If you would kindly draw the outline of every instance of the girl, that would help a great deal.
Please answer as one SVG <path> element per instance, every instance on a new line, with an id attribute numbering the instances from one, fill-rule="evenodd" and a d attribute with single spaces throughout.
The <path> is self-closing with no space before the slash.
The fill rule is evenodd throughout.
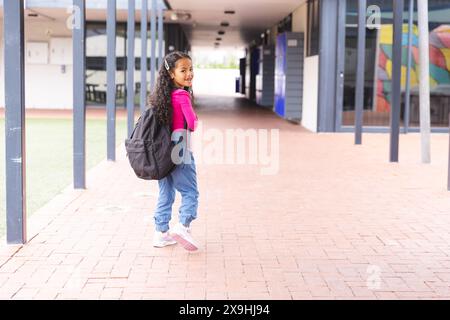
<path id="1" fill-rule="evenodd" d="M 171 125 L 172 131 L 172 140 L 178 143 L 183 142 L 182 154 L 183 161 L 167 176 L 159 181 L 159 196 L 157 206 L 154 215 L 156 231 L 154 235 L 153 246 L 162 247 L 179 243 L 187 250 L 192 251 L 198 250 L 198 246 L 192 237 L 190 231 L 190 223 L 197 217 L 198 199 L 199 193 L 197 187 L 195 162 L 190 147 L 183 140 L 190 135 L 185 132 L 185 121 L 188 131 L 195 131 L 198 119 L 192 107 L 190 95 L 193 77 L 192 61 L 189 55 L 179 52 L 172 52 L 166 56 L 160 69 L 155 89 L 149 97 L 149 105 L 154 108 L 157 118 L 164 124 Z M 172 208 L 175 198 L 175 189 L 182 194 L 182 202 L 179 212 L 179 223 L 169 232 L 169 223 L 171 219 Z"/>

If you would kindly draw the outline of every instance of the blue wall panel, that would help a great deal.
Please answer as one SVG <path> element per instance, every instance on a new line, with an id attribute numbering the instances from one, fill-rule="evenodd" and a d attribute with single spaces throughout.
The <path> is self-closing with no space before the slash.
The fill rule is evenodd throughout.
<path id="1" fill-rule="evenodd" d="M 304 44 L 304 37 L 303 33 L 293 32 L 287 32 L 277 36 L 276 54 L 275 61 L 275 88 L 274 109 L 275 113 L 284 118 L 294 121 L 299 122 L 302 116 L 303 78 Z"/>
<path id="2" fill-rule="evenodd" d="M 277 38 L 275 58 L 275 94 L 274 111 L 280 116 L 284 117 L 285 113 L 285 96 L 286 60 L 286 33 L 278 34 Z"/>

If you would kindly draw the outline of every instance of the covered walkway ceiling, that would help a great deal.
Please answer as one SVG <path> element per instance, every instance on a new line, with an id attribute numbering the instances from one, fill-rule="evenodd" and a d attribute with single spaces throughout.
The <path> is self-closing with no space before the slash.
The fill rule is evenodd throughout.
<path id="1" fill-rule="evenodd" d="M 217 37 L 222 38 L 220 47 L 232 47 L 241 49 L 246 46 L 253 40 L 258 38 L 262 32 L 276 24 L 307 0 L 164 0 L 156 0 L 165 10 L 165 23 L 179 23 L 183 25 L 192 46 L 213 48 Z M 42 22 L 58 20 L 62 21 L 66 20 L 69 14 L 67 8 L 72 4 L 72 0 L 27 0 L 25 13 L 27 18 Z M 106 21 L 106 0 L 86 0 L 87 10 L 86 17 L 88 21 Z M 434 11 L 448 5 L 448 0 L 435 0 L 430 7 L 429 18 L 431 22 L 441 23 L 446 22 L 450 11 Z M 117 20 L 124 23 L 127 19 L 127 0 L 117 0 Z M 136 20 L 140 21 L 140 14 L 141 0 L 136 0 Z M 383 3 L 382 9 L 388 11 L 392 9 L 389 3 Z M 3 0 L 0 0 L 0 19 L 3 19 Z M 227 10 L 234 10 L 235 14 L 230 15 L 223 12 Z M 229 22 L 229 27 L 221 27 L 221 22 Z M 179 20 L 173 20 L 174 13 L 179 13 Z M 356 10 L 350 1 L 349 11 Z M 387 17 L 393 16 L 391 12 L 382 14 Z M 225 35 L 218 35 L 219 30 L 225 31 Z M 150 8 L 151 0 L 147 0 Z M 183 17 L 189 18 L 185 21 Z"/>
<path id="2" fill-rule="evenodd" d="M 272 27 L 292 12 L 307 0 L 211 0 L 207 1 L 203 0 L 167 0 L 166 2 L 174 12 L 185 12 L 190 14 L 190 19 L 186 21 L 179 20 L 180 23 L 184 24 L 188 39 L 193 47 L 206 47 L 213 48 L 217 37 L 222 37 L 221 47 L 234 47 L 243 48 L 267 29 Z M 229 27 L 221 27 L 221 22 L 229 22 Z M 225 14 L 225 10 L 233 10 L 236 14 Z M 219 30 L 225 31 L 225 35 L 218 35 Z"/>
<path id="3" fill-rule="evenodd" d="M 73 3 L 73 0 L 24 0 L 25 12 L 25 16 L 28 21 L 46 22 L 53 21 L 66 21 L 71 13 L 70 9 Z M 86 21 L 106 21 L 107 17 L 107 0 L 86 0 Z M 117 14 L 116 18 L 118 22 L 126 22 L 128 14 L 128 0 L 116 0 Z M 135 16 L 137 22 L 139 22 L 141 18 L 141 14 L 142 0 L 135 0 L 136 13 Z M 167 10 L 167 6 L 165 0 L 157 0 L 157 5 L 166 10 Z M 170 11 L 166 11 L 165 12 L 165 22 L 168 23 L 174 22 L 169 18 Z M 0 0 L 0 19 L 3 19 L 3 0 Z M 152 0 L 147 0 L 149 13 L 151 8 Z M 148 18 L 151 16 L 148 13 Z"/>
<path id="4" fill-rule="evenodd" d="M 261 33 L 275 25 L 307 0 L 199 0 L 157 0 L 166 10 L 164 14 L 166 23 L 178 23 L 182 24 L 192 47 L 204 47 L 213 48 L 217 37 L 221 38 L 221 47 L 237 48 L 241 49 L 245 47 L 253 40 L 259 37 Z M 25 13 L 28 19 L 42 22 L 66 20 L 70 13 L 67 10 L 73 0 L 60 0 L 56 1 L 46 0 L 28 0 Z M 91 21 L 106 21 L 106 0 L 86 0 L 87 7 L 86 20 Z M 123 22 L 127 21 L 127 0 L 117 0 L 117 20 Z M 136 20 L 140 21 L 140 12 L 141 0 L 136 0 Z M 0 0 L 0 19 L 3 19 L 2 6 L 3 0 Z M 225 10 L 233 10 L 235 14 L 225 14 Z M 228 22 L 229 26 L 221 27 L 221 22 Z M 225 35 L 218 35 L 219 30 L 225 31 Z M 175 13 L 179 18 L 174 21 Z M 151 6 L 151 0 L 149 0 L 149 10 Z"/>

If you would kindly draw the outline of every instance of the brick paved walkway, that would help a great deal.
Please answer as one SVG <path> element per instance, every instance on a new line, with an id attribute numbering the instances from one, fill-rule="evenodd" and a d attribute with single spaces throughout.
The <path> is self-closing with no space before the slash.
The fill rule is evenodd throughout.
<path id="1" fill-rule="evenodd" d="M 329 299 L 357 299 L 450 298 L 450 193 L 446 191 L 448 136 L 440 133 L 432 136 L 432 165 L 420 165 L 420 140 L 417 134 L 401 135 L 400 164 L 391 164 L 387 162 L 389 136 L 384 134 L 364 134 L 362 146 L 354 146 L 352 134 L 311 134 L 300 127 L 277 118 L 273 113 L 246 105 L 243 100 L 228 98 L 218 99 L 199 97 L 198 102 L 203 128 L 280 128 L 280 170 L 278 175 L 264 176 L 257 165 L 197 165 L 200 194 L 199 219 L 193 223 L 193 233 L 203 247 L 201 252 L 192 255 L 178 246 L 156 250 L 151 245 L 153 230 L 152 211 L 156 203 L 157 183 L 137 180 L 130 170 L 122 146 L 118 150 L 117 163 L 104 162 L 88 173 L 88 190 L 74 191 L 69 187 L 28 220 L 30 241 L 24 246 L 0 246 L 0 299 Z M 175 218 L 180 200 L 178 195 L 173 211 Z"/>

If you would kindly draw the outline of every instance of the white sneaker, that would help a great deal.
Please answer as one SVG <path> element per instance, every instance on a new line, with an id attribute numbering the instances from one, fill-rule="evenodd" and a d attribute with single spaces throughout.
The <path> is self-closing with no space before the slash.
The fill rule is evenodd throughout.
<path id="1" fill-rule="evenodd" d="M 155 231 L 153 239 L 153 246 L 156 247 L 161 248 L 166 246 L 173 245 L 177 243 L 170 235 L 168 232 L 163 233 L 158 231 Z"/>
<path id="2" fill-rule="evenodd" d="M 180 244 L 185 249 L 189 251 L 194 251 L 198 250 L 198 246 L 192 237 L 190 233 L 190 228 L 184 226 L 180 223 L 179 223 L 171 230 L 170 234 L 174 240 Z"/>

